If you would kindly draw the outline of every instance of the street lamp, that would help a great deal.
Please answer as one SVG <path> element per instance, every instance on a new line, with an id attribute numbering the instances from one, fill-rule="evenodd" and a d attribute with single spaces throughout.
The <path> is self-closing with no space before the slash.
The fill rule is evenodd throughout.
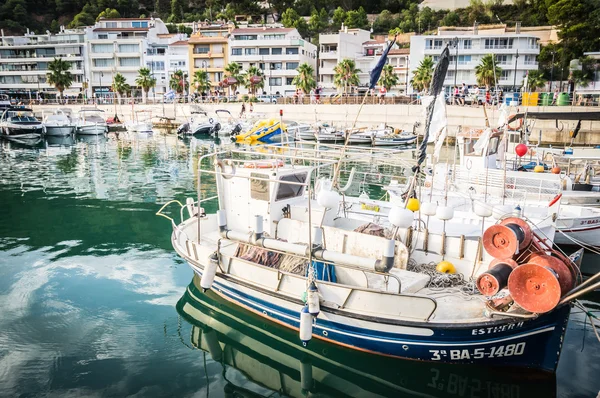
<path id="1" fill-rule="evenodd" d="M 99 91 L 99 95 L 101 95 L 102 91 L 102 82 L 103 72 L 100 72 L 99 83 L 100 81 Z"/>
<path id="2" fill-rule="evenodd" d="M 551 73 L 550 84 L 549 91 L 552 92 L 553 78 L 554 63 L 555 55 L 555 51 L 551 52 L 552 56 Z"/>
<path id="3" fill-rule="evenodd" d="M 517 67 L 519 55 L 518 48 L 516 54 L 515 59 L 515 63 L 514 76 L 513 89 L 513 93 L 516 92 L 516 81 Z"/>

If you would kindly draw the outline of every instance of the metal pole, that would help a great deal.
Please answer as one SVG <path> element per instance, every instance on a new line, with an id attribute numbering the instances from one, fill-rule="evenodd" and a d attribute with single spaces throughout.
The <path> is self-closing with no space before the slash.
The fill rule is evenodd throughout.
<path id="1" fill-rule="evenodd" d="M 455 47 L 456 51 L 455 60 L 455 68 L 454 83 L 455 88 L 457 84 L 457 75 L 458 57 L 458 39 L 459 38 L 455 37 Z"/>
<path id="2" fill-rule="evenodd" d="M 516 53 L 515 60 L 515 64 L 514 75 L 513 90 L 513 94 L 516 90 L 516 79 L 517 69 L 518 59 L 519 57 L 518 48 Z"/>
<path id="3" fill-rule="evenodd" d="M 549 91 L 552 92 L 553 80 L 554 61 L 555 57 L 555 52 L 552 52 L 552 58 L 551 73 L 550 84 Z"/>

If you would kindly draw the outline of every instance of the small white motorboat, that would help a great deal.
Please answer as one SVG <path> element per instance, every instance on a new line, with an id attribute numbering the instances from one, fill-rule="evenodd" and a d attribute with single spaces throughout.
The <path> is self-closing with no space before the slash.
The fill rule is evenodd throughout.
<path id="1" fill-rule="evenodd" d="M 344 143 L 345 139 L 344 134 L 333 127 L 326 124 L 318 126 L 315 135 L 316 140 L 321 143 Z"/>
<path id="2" fill-rule="evenodd" d="M 372 141 L 372 146 L 389 146 L 410 145 L 415 143 L 417 139 L 416 135 L 410 132 L 404 131 L 398 133 L 395 131 L 391 133 L 388 132 L 374 135 Z"/>
<path id="3" fill-rule="evenodd" d="M 307 124 L 300 124 L 294 121 L 288 121 L 284 122 L 287 127 L 287 134 L 295 140 L 300 141 L 315 141 L 315 129 L 311 125 Z"/>
<path id="4" fill-rule="evenodd" d="M 125 122 L 124 126 L 128 132 L 134 133 L 147 134 L 151 134 L 153 131 L 152 115 L 151 111 L 147 110 L 141 110 L 135 112 L 135 119 Z"/>
<path id="5" fill-rule="evenodd" d="M 75 125 L 69 116 L 61 109 L 58 109 L 47 115 L 44 119 L 45 133 L 48 136 L 67 136 L 75 132 Z"/>
<path id="6" fill-rule="evenodd" d="M 79 112 L 78 120 L 77 122 L 76 133 L 82 135 L 97 135 L 104 134 L 108 132 L 108 126 L 103 116 L 105 112 L 97 108 L 82 108 Z"/>
<path id="7" fill-rule="evenodd" d="M 0 135 L 1 135 L 8 139 L 37 139 L 41 137 L 44 132 L 44 126 L 34 115 L 32 109 L 17 107 L 12 107 L 6 109 L 2 114 L 0 121 Z"/>

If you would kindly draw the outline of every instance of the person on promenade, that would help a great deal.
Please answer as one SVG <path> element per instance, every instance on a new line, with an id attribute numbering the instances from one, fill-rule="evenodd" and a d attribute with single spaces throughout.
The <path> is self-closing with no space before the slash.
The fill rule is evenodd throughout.
<path id="1" fill-rule="evenodd" d="M 465 104 L 465 97 L 467 93 L 467 89 L 465 83 L 463 82 L 461 87 L 459 91 L 459 99 L 460 105 L 464 106 Z"/>
<path id="2" fill-rule="evenodd" d="M 246 107 L 245 106 L 245 102 L 242 102 L 240 116 L 240 118 L 244 118 L 245 116 Z"/>
<path id="3" fill-rule="evenodd" d="M 551 104 L 552 105 L 556 105 L 557 103 L 559 92 L 558 88 L 556 88 L 553 94 L 553 100 Z"/>

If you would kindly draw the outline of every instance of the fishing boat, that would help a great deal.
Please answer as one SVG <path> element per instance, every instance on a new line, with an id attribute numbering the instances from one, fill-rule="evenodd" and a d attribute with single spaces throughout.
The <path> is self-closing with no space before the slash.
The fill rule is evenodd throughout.
<path id="1" fill-rule="evenodd" d="M 128 132 L 142 134 L 152 134 L 153 125 L 152 120 L 152 115 L 151 111 L 147 110 L 141 110 L 135 112 L 135 116 L 134 120 L 131 120 L 124 123 L 124 126 Z"/>
<path id="2" fill-rule="evenodd" d="M 395 131 L 390 133 L 388 132 L 374 135 L 372 139 L 372 146 L 392 146 L 407 145 L 411 145 L 415 143 L 417 139 L 416 135 L 410 132 L 404 131 L 399 132 Z"/>
<path id="3" fill-rule="evenodd" d="M 321 143 L 325 143 L 342 144 L 345 142 L 345 138 L 344 133 L 338 130 L 334 127 L 327 124 L 322 124 L 317 127 L 315 134 L 315 138 L 317 142 Z"/>
<path id="4" fill-rule="evenodd" d="M 543 258 L 545 266 L 522 262 L 511 271 L 501 266 L 512 277 L 511 281 L 498 279 L 495 288 L 507 288 L 515 296 L 527 277 L 521 273 L 533 272 L 535 282 L 554 285 L 540 296 L 527 291 L 505 312 L 494 306 L 496 292 L 467 299 L 452 287 L 438 290 L 431 287 L 432 276 L 416 270 L 429 264 L 451 264 L 458 275 L 486 281 L 502 258 L 513 257 L 518 247 L 525 253 L 551 252 L 551 239 L 537 235 L 521 218 L 509 217 L 486 231 L 483 239 L 419 233 L 412 211 L 397 207 L 388 215 L 395 232 L 378 236 L 358 232 L 365 222 L 338 215 L 339 195 L 325 188 L 314 197 L 310 189 L 312 175 L 326 173 L 335 163 L 315 158 L 302 159 L 313 166 L 291 165 L 284 157 L 275 155 L 246 159 L 244 151 L 230 151 L 231 158 L 221 159 L 224 153 L 206 155 L 201 161 L 214 163 L 215 170 L 198 172 L 213 174 L 217 181 L 219 209 L 218 214 L 205 214 L 199 206 L 209 198 L 200 198 L 195 206 L 192 199 L 181 209 L 190 217 L 173 226 L 172 242 L 175 249 L 203 279 L 203 288 L 212 290 L 224 298 L 264 317 L 300 331 L 302 341 L 318 338 L 354 349 L 381 355 L 432 361 L 532 367 L 551 371 L 555 369 L 569 309 L 568 303 L 560 301 L 574 288 L 576 266 L 564 257 Z M 318 291 L 316 302 L 319 309 L 307 322 L 302 320 L 309 311 L 300 298 L 309 294 L 310 288 Z M 562 291 L 555 274 L 544 273 L 549 263 L 559 270 L 565 284 Z M 440 208 L 440 218 L 448 218 L 449 208 Z M 510 238 L 512 228 L 521 229 L 516 238 Z M 503 242 L 508 238 L 512 239 L 506 251 Z"/>
<path id="5" fill-rule="evenodd" d="M 79 111 L 76 128 L 76 133 L 80 135 L 99 135 L 104 134 L 108 132 L 108 127 L 107 123 L 104 118 L 104 111 L 100 109 L 96 108 L 83 108 Z"/>
<path id="6" fill-rule="evenodd" d="M 306 346 L 299 343 L 296 332 L 273 322 L 265 322 L 264 318 L 231 303 L 211 291 L 203 292 L 200 283 L 200 278 L 195 276 L 176 306 L 178 312 L 191 326 L 191 333 L 180 333 L 181 341 L 199 350 L 200 356 L 209 355 L 218 371 L 213 374 L 222 374 L 223 383 L 211 383 L 211 393 L 249 397 L 265 397 L 277 394 L 288 397 L 325 396 L 363 397 L 424 396 L 430 397 L 465 396 L 494 396 L 497 392 L 506 391 L 510 397 L 538 396 L 543 397 L 556 396 L 556 377 L 553 373 L 499 369 L 477 366 L 407 361 L 371 355 L 360 351 L 351 350 L 316 339 Z M 225 377 L 234 369 L 241 373 L 240 378 Z M 216 385 L 223 385 L 223 391 L 215 390 Z M 182 329 L 187 332 L 187 328 L 184 322 Z"/>
<path id="7" fill-rule="evenodd" d="M 44 134 L 44 126 L 34 115 L 31 109 L 19 107 L 12 107 L 5 110 L 0 118 L 0 133 L 4 138 L 17 140 L 38 139 Z"/>
<path id="8" fill-rule="evenodd" d="M 67 136 L 73 134 L 75 131 L 76 125 L 66 113 L 61 109 L 56 109 L 49 114 L 45 116 L 44 120 L 45 134 L 48 136 Z"/>
<path id="9" fill-rule="evenodd" d="M 295 140 L 298 141 L 315 141 L 315 129 L 309 124 L 299 123 L 292 121 L 286 121 L 285 124 L 287 128 L 287 134 Z"/>

